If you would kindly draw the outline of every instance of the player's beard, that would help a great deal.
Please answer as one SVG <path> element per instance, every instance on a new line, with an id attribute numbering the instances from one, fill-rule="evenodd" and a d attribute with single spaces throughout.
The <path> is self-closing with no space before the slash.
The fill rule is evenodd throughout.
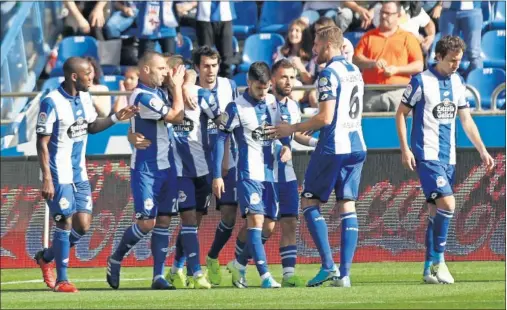
<path id="1" fill-rule="evenodd" d="M 278 85 L 276 85 L 276 90 L 277 94 L 278 94 L 285 97 L 290 95 L 292 91 L 292 87 L 291 86 L 289 90 L 288 88 L 288 90 L 283 87 L 281 87 Z"/>

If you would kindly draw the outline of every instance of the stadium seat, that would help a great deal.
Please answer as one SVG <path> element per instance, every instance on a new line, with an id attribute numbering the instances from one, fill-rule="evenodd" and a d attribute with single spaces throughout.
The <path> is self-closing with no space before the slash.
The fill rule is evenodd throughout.
<path id="1" fill-rule="evenodd" d="M 481 6 L 483 17 L 483 25 L 491 20 L 492 20 L 493 14 L 493 9 L 494 11 L 493 4 L 490 2 L 492 1 L 483 1 L 481 2 Z"/>
<path id="2" fill-rule="evenodd" d="M 260 18 L 259 29 L 258 33 L 279 33 L 283 34 L 287 33 L 290 22 L 297 18 L 301 15 L 303 6 L 301 1 L 265 1 L 263 5 Z"/>
<path id="3" fill-rule="evenodd" d="M 239 72 L 247 72 L 251 64 L 256 61 L 265 61 L 270 67 L 273 61 L 273 55 L 277 48 L 279 46 L 284 44 L 284 39 L 281 35 L 272 33 L 264 33 L 260 34 L 255 34 L 248 37 L 245 42 L 243 52 L 242 58 L 242 62 L 239 66 Z"/>
<path id="4" fill-rule="evenodd" d="M 482 36 L 482 40 L 481 44 L 483 56 L 484 63 L 484 67 L 489 68 L 500 68 L 504 69 L 506 65 L 505 57 L 506 57 L 505 31 L 506 30 L 493 30 L 487 32 Z"/>
<path id="5" fill-rule="evenodd" d="M 257 6 L 256 2 L 252 1 L 242 1 L 236 2 L 234 4 L 237 17 L 233 25 L 233 33 L 237 38 L 243 39 L 254 33 L 256 29 L 258 20 Z"/>
<path id="6" fill-rule="evenodd" d="M 104 75 L 121 75 L 121 68 L 120 66 L 112 65 L 101 65 L 101 68 Z"/>
<path id="7" fill-rule="evenodd" d="M 184 27 L 180 27 L 180 31 L 183 36 L 187 36 L 188 37 L 193 41 L 197 40 L 197 38 L 195 28 L 186 26 L 182 26 Z"/>
<path id="8" fill-rule="evenodd" d="M 245 86 L 247 86 L 247 73 L 243 72 L 241 72 L 234 75 L 233 79 L 236 83 L 238 87 Z"/>
<path id="9" fill-rule="evenodd" d="M 356 47 L 359 41 L 364 34 L 366 32 L 345 32 L 344 35 L 345 38 L 349 39 L 349 40 L 352 44 L 354 48 Z"/>
<path id="10" fill-rule="evenodd" d="M 496 1 L 494 8 L 495 10 L 495 14 L 493 20 L 506 20 L 506 2 L 504 1 Z"/>
<path id="11" fill-rule="evenodd" d="M 47 79 L 44 83 L 42 87 L 41 91 L 49 90 L 53 90 L 59 87 L 62 82 L 64 81 L 64 77 L 62 76 L 58 77 L 52 77 Z"/>
<path id="12" fill-rule="evenodd" d="M 183 44 L 181 47 L 177 45 L 176 46 L 176 51 L 175 49 L 176 54 L 182 55 L 184 59 L 191 59 L 192 54 L 193 46 L 192 40 L 187 36 L 183 36 Z"/>
<path id="13" fill-rule="evenodd" d="M 488 68 L 480 69 L 478 68 L 471 71 L 467 77 L 466 83 L 474 87 L 479 91 L 481 98 L 481 109 L 491 109 L 491 95 L 496 87 L 501 84 L 505 82 L 506 78 L 506 74 L 504 70 L 497 68 Z M 502 107 L 505 103 L 505 94 L 502 101 L 497 102 L 497 107 Z M 475 108 L 476 104 L 473 99 L 469 99 L 470 106 Z"/>
<path id="14" fill-rule="evenodd" d="M 63 75 L 63 64 L 65 60 L 71 57 L 76 56 L 82 57 L 86 56 L 90 56 L 99 59 L 98 48 L 98 44 L 95 38 L 88 36 L 74 36 L 65 38 L 58 44 L 58 54 L 56 64 L 50 75 L 51 76 L 59 76 Z"/>
<path id="15" fill-rule="evenodd" d="M 107 86 L 110 91 L 118 91 L 120 90 L 120 86 L 119 82 L 125 79 L 124 78 L 124 77 L 120 75 L 104 75 L 100 83 L 106 86 Z M 116 96 L 111 96 L 111 104 L 115 104 L 114 103 Z"/>

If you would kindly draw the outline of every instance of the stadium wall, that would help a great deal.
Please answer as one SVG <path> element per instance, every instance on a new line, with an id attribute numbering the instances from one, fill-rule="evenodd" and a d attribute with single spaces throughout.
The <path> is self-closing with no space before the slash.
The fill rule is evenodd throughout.
<path id="1" fill-rule="evenodd" d="M 354 262 L 404 261 L 424 261 L 424 237 L 427 218 L 425 200 L 416 174 L 401 167 L 399 150 L 370 150 L 364 167 L 357 208 L 360 231 L 359 243 Z M 459 148 L 457 154 L 457 166 L 455 190 L 457 205 L 454 218 L 451 223 L 447 247 L 446 260 L 453 261 L 480 260 L 505 260 L 505 149 L 489 148 L 496 162 L 494 171 L 487 173 L 477 153 L 473 149 Z M 45 204 L 40 194 L 39 167 L 36 157 L 14 157 L 1 159 L 1 243 L 0 268 L 25 268 L 36 267 L 33 255 L 42 247 L 44 210 Z M 89 156 L 88 161 L 88 170 L 93 191 L 94 217 L 90 232 L 71 250 L 70 267 L 106 267 L 106 258 L 118 244 L 124 231 L 133 221 L 133 207 L 130 192 L 128 155 L 109 156 Z M 334 207 L 334 196 L 322 209 L 328 223 L 330 240 L 335 259 L 339 262 L 340 230 L 339 214 Z M 305 224 L 301 220 L 298 230 L 298 263 L 315 263 L 320 260 Z M 204 219 L 199 232 L 202 264 L 211 244 L 220 215 L 213 207 Z M 149 235 L 131 251 L 124 261 L 124 266 L 152 266 Z M 302 180 L 310 156 L 308 152 L 295 152 L 293 158 L 298 180 Z M 279 230 L 277 229 L 266 245 L 269 263 L 280 263 L 278 252 Z M 221 264 L 227 263 L 234 255 L 234 239 L 240 227 L 236 227 L 231 239 L 220 255 Z M 179 218 L 173 218 L 171 225 L 170 248 L 168 252 L 168 265 L 172 261 Z M 237 223 L 242 223 L 238 216 Z M 50 236 L 54 233 L 52 226 Z"/>

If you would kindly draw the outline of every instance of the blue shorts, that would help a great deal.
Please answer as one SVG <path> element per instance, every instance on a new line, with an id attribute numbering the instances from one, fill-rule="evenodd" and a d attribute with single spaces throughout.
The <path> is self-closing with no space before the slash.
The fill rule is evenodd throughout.
<path id="1" fill-rule="evenodd" d="M 298 217 L 299 211 L 299 205 L 298 184 L 297 179 L 293 181 L 280 183 L 275 183 L 278 191 L 279 203 L 279 217 Z"/>
<path id="2" fill-rule="evenodd" d="M 443 197 L 453 195 L 452 187 L 453 187 L 455 179 L 455 165 L 446 164 L 440 163 L 442 162 L 432 160 L 428 161 L 416 161 L 416 169 L 419 176 L 420 182 L 427 201 L 429 203 L 435 204 L 435 200 Z"/>
<path id="3" fill-rule="evenodd" d="M 317 199 L 324 203 L 327 202 L 332 191 L 335 190 L 336 200 L 357 200 L 359 192 L 359 187 L 362 169 L 366 156 L 366 152 L 356 152 L 348 154 L 324 155 L 312 153 L 305 176 L 302 197 L 313 199 Z"/>
<path id="4" fill-rule="evenodd" d="M 178 208 L 180 212 L 194 209 L 204 214 L 207 214 L 207 209 L 209 205 L 209 200 L 211 196 L 211 189 L 210 174 L 204 176 L 191 178 L 189 177 L 178 177 Z"/>
<path id="5" fill-rule="evenodd" d="M 53 200 L 47 200 L 47 201 L 51 216 L 58 222 L 64 222 L 66 218 L 71 217 L 74 213 L 79 212 L 87 213 L 91 214 L 93 209 L 93 203 L 91 193 L 91 187 L 89 181 L 83 181 L 71 184 L 54 184 L 55 193 L 54 194 Z"/>
<path id="6" fill-rule="evenodd" d="M 131 169 L 131 188 L 134 201 L 134 206 L 136 219 L 149 219 L 154 218 L 159 215 L 166 216 L 172 216 L 177 215 L 178 206 L 177 193 L 177 177 L 171 169 L 167 169 L 156 171 L 142 171 Z"/>
<path id="7" fill-rule="evenodd" d="M 237 190 L 237 171 L 235 167 L 234 167 L 229 170 L 227 175 L 222 179 L 224 180 L 225 192 L 221 194 L 221 199 L 217 198 L 216 205 L 216 209 L 219 210 L 221 205 L 238 205 Z"/>
<path id="8" fill-rule="evenodd" d="M 278 207 L 278 197 L 274 182 L 264 182 L 252 180 L 238 180 L 238 200 L 242 216 L 244 217 L 248 214 L 262 214 L 266 217 L 274 220 L 278 219 L 279 212 Z"/>

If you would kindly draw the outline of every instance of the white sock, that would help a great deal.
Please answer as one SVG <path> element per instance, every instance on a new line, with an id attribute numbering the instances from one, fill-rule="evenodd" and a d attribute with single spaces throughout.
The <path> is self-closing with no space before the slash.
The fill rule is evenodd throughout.
<path id="1" fill-rule="evenodd" d="M 171 268 L 171 273 L 175 274 L 179 271 L 182 271 L 182 268 L 179 268 L 173 265 Z"/>
<path id="2" fill-rule="evenodd" d="M 271 276 L 270 272 L 267 272 L 261 276 L 261 280 L 265 280 L 267 278 L 271 277 Z"/>
<path id="3" fill-rule="evenodd" d="M 246 266 L 244 266 L 241 264 L 235 259 L 233 263 L 234 266 L 240 270 L 243 271 L 246 269 Z"/>
<path id="4" fill-rule="evenodd" d="M 293 276 L 295 272 L 295 268 L 293 267 L 284 267 L 283 270 L 283 279 L 285 279 L 285 280 Z"/>

